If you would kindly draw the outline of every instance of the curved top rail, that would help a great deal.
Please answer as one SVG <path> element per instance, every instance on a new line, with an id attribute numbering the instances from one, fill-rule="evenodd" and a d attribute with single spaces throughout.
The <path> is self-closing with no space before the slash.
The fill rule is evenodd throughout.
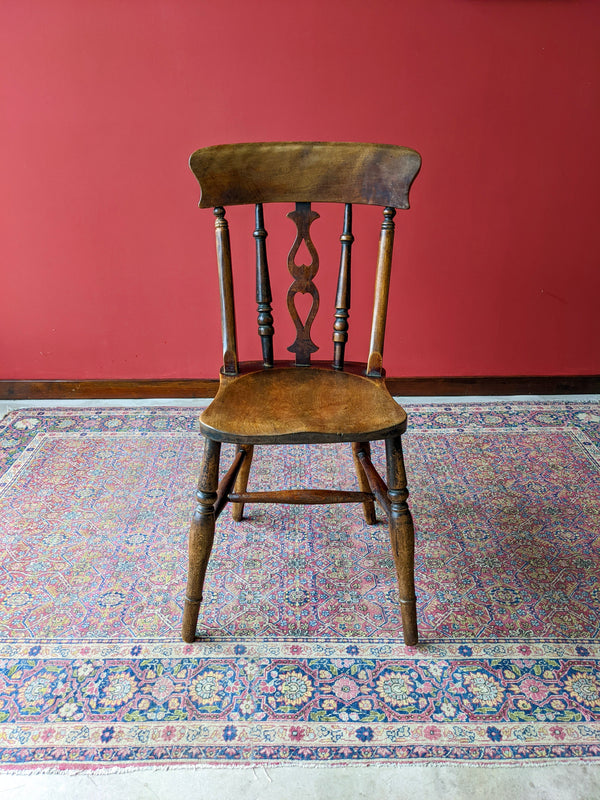
<path id="1" fill-rule="evenodd" d="M 333 202 L 387 206 L 402 209 L 409 208 L 408 195 L 410 187 L 421 166 L 421 156 L 414 150 L 401 146 L 345 142 L 271 142 L 215 145 L 197 150 L 190 158 L 190 166 L 201 186 L 200 208 L 270 202 Z"/>

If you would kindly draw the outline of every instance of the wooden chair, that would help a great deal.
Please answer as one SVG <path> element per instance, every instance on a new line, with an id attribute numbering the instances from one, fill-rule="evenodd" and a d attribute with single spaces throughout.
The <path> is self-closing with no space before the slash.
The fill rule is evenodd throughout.
<path id="1" fill-rule="evenodd" d="M 414 531 L 407 500 L 408 495 L 401 440 L 407 424 L 406 412 L 392 399 L 385 385 L 382 361 L 396 209 L 408 209 L 408 191 L 421 165 L 419 153 L 399 146 L 354 143 L 284 142 L 212 146 L 200 149 L 191 156 L 190 165 L 201 186 L 200 208 L 214 207 L 223 339 L 223 364 L 217 396 L 199 418 L 205 447 L 189 541 L 189 570 L 182 631 L 184 641 L 194 641 L 206 570 L 213 542 L 215 522 L 227 503 L 231 501 L 233 518 L 240 522 L 245 503 L 311 504 L 360 502 L 368 524 L 375 523 L 375 499 L 386 513 L 397 574 L 404 639 L 409 646 L 418 642 L 414 585 Z M 360 491 L 320 489 L 250 492 L 246 491 L 254 445 L 318 443 L 351 443 Z M 375 291 L 369 355 L 366 364 L 344 363 L 349 318 L 353 204 L 370 204 L 384 207 L 378 248 Z M 262 344 L 263 362 L 238 362 L 230 243 L 225 205 L 255 204 L 256 298 L 258 309 L 258 331 Z M 318 349 L 311 339 L 311 327 L 319 305 L 319 293 L 313 281 L 319 267 L 319 257 L 311 239 L 310 226 L 320 215 L 311 208 L 311 202 L 344 203 L 341 255 L 333 325 L 333 361 L 311 363 L 311 354 Z M 293 279 L 286 302 L 296 329 L 296 340 L 287 349 L 295 354 L 295 363 L 274 361 L 272 301 L 267 258 L 263 203 L 295 203 L 295 209 L 286 215 L 296 224 L 296 236 L 286 263 Z M 370 441 L 385 440 L 387 485 L 375 470 L 370 457 Z M 232 465 L 219 483 L 219 460 L 222 441 L 238 445 Z M 297 293 L 312 295 L 312 307 L 303 322 L 294 303 Z M 303 241 L 313 259 L 309 265 L 298 265 L 294 259 Z"/>

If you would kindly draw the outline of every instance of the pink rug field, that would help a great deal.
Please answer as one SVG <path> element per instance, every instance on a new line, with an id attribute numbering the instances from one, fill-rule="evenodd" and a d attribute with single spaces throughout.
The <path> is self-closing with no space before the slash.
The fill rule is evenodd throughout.
<path id="1" fill-rule="evenodd" d="M 457 762 L 538 763 L 551 759 L 600 759 L 600 405 L 580 402 L 499 403 L 409 406 L 409 430 L 405 438 L 411 504 L 417 533 L 417 592 L 421 643 L 415 649 L 403 646 L 394 570 L 383 513 L 377 526 L 366 526 L 359 506 L 246 506 L 247 519 L 236 525 L 227 509 L 219 519 L 195 644 L 186 646 L 179 636 L 187 557 L 187 534 L 202 446 L 193 408 L 31 409 L 12 412 L 0 422 L 0 771 L 127 768 L 151 764 Z M 350 445 L 257 448 L 249 488 L 317 486 L 356 489 Z M 224 447 L 223 468 L 228 467 L 230 449 Z M 383 452 L 375 446 L 374 457 L 382 466 Z"/>

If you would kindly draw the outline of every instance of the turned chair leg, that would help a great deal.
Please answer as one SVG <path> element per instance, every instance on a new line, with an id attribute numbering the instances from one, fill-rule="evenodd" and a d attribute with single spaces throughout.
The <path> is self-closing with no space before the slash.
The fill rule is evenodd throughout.
<path id="1" fill-rule="evenodd" d="M 358 456 L 358 451 L 362 449 L 370 459 L 371 453 L 369 442 L 362 443 L 356 442 L 352 442 L 352 449 L 356 473 L 357 475 L 360 491 L 369 492 L 371 491 L 368 480 L 362 465 Z M 375 524 L 377 521 L 374 502 L 373 500 L 367 500 L 363 502 L 364 515 L 367 524 Z"/>
<path id="2" fill-rule="evenodd" d="M 388 488 L 388 494 L 390 502 L 389 527 L 391 543 L 398 581 L 404 641 L 408 645 L 415 645 L 418 641 L 418 633 L 416 613 L 416 600 L 414 586 L 414 529 L 411 515 L 407 502 L 408 494 L 401 439 L 397 437 L 386 440 L 386 453 Z"/>
<path id="3" fill-rule="evenodd" d="M 188 576 L 182 628 L 182 639 L 189 643 L 194 642 L 205 575 L 212 547 L 215 527 L 215 503 L 217 494 L 221 442 L 206 439 L 202 466 L 198 486 L 197 498 L 199 503 L 194 513 L 189 534 L 189 559 Z"/>
<path id="4" fill-rule="evenodd" d="M 254 445 L 238 445 L 237 450 L 246 450 L 246 456 L 238 473 L 234 488 L 234 493 L 242 493 L 246 492 L 250 469 L 251 467 L 254 449 Z M 235 522 L 239 522 L 243 519 L 244 503 L 232 503 L 232 517 Z"/>

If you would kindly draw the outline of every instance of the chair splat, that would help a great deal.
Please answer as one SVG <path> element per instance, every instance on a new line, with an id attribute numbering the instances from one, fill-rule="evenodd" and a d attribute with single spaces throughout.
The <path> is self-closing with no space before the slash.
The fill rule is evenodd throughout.
<path id="1" fill-rule="evenodd" d="M 287 300 L 288 308 L 296 329 L 296 341 L 286 349 L 291 352 L 296 353 L 296 366 L 310 366 L 310 355 L 319 349 L 310 336 L 311 327 L 319 307 L 319 292 L 313 280 L 319 268 L 319 256 L 310 236 L 310 226 L 320 215 L 311 209 L 311 203 L 296 202 L 295 211 L 286 214 L 295 223 L 297 230 L 296 238 L 288 255 L 288 268 L 294 280 L 288 289 Z M 311 294 L 313 301 L 305 322 L 302 322 L 295 305 L 295 297 L 296 293 Z M 295 260 L 298 251 L 303 240 L 313 261 L 307 265 L 296 265 Z"/>

